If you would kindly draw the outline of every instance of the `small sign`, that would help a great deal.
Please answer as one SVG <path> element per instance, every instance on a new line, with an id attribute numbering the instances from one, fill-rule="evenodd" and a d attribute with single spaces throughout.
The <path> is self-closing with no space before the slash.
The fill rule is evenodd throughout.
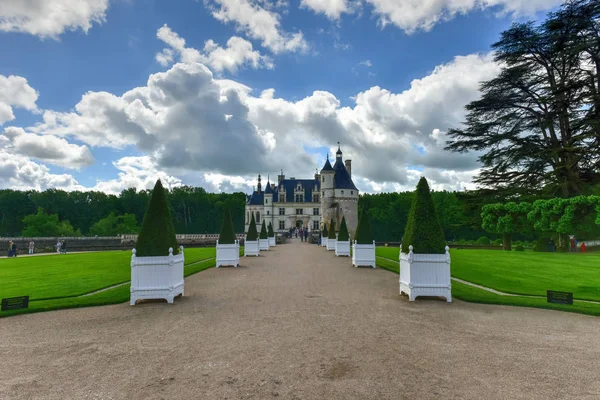
<path id="1" fill-rule="evenodd" d="M 563 292 L 547 290 L 547 302 L 551 303 L 562 304 L 567 304 L 572 305 L 573 303 L 573 293 L 567 292 Z"/>
<path id="2" fill-rule="evenodd" d="M 1 311 L 16 310 L 14 309 L 28 308 L 29 300 L 29 296 L 19 296 L 21 297 L 6 298 L 2 299 L 1 306 Z"/>

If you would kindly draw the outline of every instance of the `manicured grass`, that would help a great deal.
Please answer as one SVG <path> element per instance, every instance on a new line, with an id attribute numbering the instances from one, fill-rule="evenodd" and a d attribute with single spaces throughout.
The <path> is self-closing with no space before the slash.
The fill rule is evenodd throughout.
<path id="1" fill-rule="evenodd" d="M 129 281 L 131 252 L 127 251 L 109 251 L 105 252 L 27 257 L 20 257 L 0 260 L 0 298 L 29 295 L 31 300 L 55 299 L 78 296 Z M 191 248 L 185 250 L 185 261 L 186 265 L 205 259 L 215 257 L 216 248 Z"/>

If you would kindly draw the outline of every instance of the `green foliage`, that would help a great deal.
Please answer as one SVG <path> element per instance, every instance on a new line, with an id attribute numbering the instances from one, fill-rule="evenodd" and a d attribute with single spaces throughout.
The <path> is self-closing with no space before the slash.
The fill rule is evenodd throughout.
<path id="1" fill-rule="evenodd" d="M 328 237 L 328 232 L 327 225 L 328 224 L 324 223 L 323 231 L 322 233 L 322 237 Z"/>
<path id="2" fill-rule="evenodd" d="M 265 223 L 265 222 L 263 218 L 260 234 L 260 239 L 268 239 L 268 234 Z"/>
<path id="3" fill-rule="evenodd" d="M 497 239 L 493 241 L 493 245 L 495 246 L 498 246 L 502 245 L 503 241 L 502 239 Z"/>
<path id="4" fill-rule="evenodd" d="M 178 254 L 179 250 L 169 208 L 167 203 L 165 191 L 159 178 L 156 183 L 146 211 L 136 245 L 136 254 L 141 257 L 148 256 L 165 256 L 169 255 L 169 248 L 173 247 L 173 254 Z"/>
<path id="5" fill-rule="evenodd" d="M 336 227 L 335 220 L 332 218 L 330 222 L 328 234 L 328 239 L 336 239 Z"/>
<path id="6" fill-rule="evenodd" d="M 362 211 L 359 222 L 355 236 L 356 242 L 359 244 L 373 244 L 373 236 L 369 219 L 368 214 Z"/>
<path id="7" fill-rule="evenodd" d="M 275 235 L 272 225 L 272 224 L 273 223 L 269 222 L 267 230 L 268 236 L 269 237 L 274 237 Z"/>
<path id="8" fill-rule="evenodd" d="M 515 245 L 515 251 L 522 251 L 526 250 L 523 248 L 525 247 L 521 245 L 517 245 L 516 247 Z"/>
<path id="9" fill-rule="evenodd" d="M 487 236 L 483 236 L 479 238 L 476 243 L 480 245 L 488 245 L 490 244 L 490 240 Z"/>
<path id="10" fill-rule="evenodd" d="M 254 216 L 254 213 L 251 213 L 251 219 L 246 237 L 247 242 L 248 241 L 256 241 L 258 238 L 258 233 L 256 228 L 256 224 Z"/>
<path id="11" fill-rule="evenodd" d="M 552 252 L 554 247 L 552 242 L 550 238 L 541 238 L 536 241 L 536 243 L 534 247 L 534 251 L 539 252 Z"/>
<path id="12" fill-rule="evenodd" d="M 61 236 L 65 237 L 72 236 L 81 236 L 81 232 L 79 230 L 75 231 L 68 220 L 59 221 L 59 218 L 57 214 L 45 214 L 43 208 L 39 207 L 36 214 L 29 215 L 23 218 L 23 222 L 25 226 L 23 232 L 23 236 L 28 237 L 48 237 Z"/>
<path id="13" fill-rule="evenodd" d="M 417 185 L 416 194 L 413 200 L 409 214 L 408 221 L 404 235 L 402 239 L 402 251 L 408 254 L 410 245 L 413 245 L 413 252 L 423 254 L 444 254 L 446 243 L 443 230 L 438 219 L 433 201 L 427 181 L 423 176 Z"/>
<path id="14" fill-rule="evenodd" d="M 219 237 L 219 244 L 234 244 L 236 239 L 230 212 L 226 207 Z"/>
<path id="15" fill-rule="evenodd" d="M 349 241 L 349 234 L 344 216 L 343 215 L 342 220 L 340 225 L 340 229 L 337 240 L 340 241 Z"/>
<path id="16" fill-rule="evenodd" d="M 135 215 L 131 214 L 127 214 L 120 216 L 116 216 L 114 212 L 111 212 L 108 216 L 95 223 L 90 229 L 90 234 L 101 236 L 115 236 L 119 234 L 134 234 L 139 232 Z"/>

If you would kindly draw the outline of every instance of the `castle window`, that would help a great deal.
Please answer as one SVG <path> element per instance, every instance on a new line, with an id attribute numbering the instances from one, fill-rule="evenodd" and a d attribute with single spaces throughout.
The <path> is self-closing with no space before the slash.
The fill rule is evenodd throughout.
<path id="1" fill-rule="evenodd" d="M 318 194 L 314 194 L 313 197 L 313 202 L 318 203 L 320 202 L 320 198 Z"/>
<path id="2" fill-rule="evenodd" d="M 268 199 L 265 199 L 265 204 L 268 204 Z"/>
<path id="3" fill-rule="evenodd" d="M 247 211 L 246 216 L 246 223 L 249 223 L 249 214 Z"/>
<path id="4" fill-rule="evenodd" d="M 270 211 L 267 211 L 267 215 L 270 215 Z"/>
<path id="5" fill-rule="evenodd" d="M 315 220 L 314 222 L 313 220 L 313 225 L 312 229 L 315 230 L 319 230 L 319 221 Z"/>
<path id="6" fill-rule="evenodd" d="M 322 180 L 323 184 L 325 181 L 325 177 L 323 177 Z"/>
<path id="7" fill-rule="evenodd" d="M 322 193 L 322 196 L 324 196 L 324 190 Z"/>
<path id="8" fill-rule="evenodd" d="M 285 215 L 285 208 L 279 208 L 279 215 Z"/>
<path id="9" fill-rule="evenodd" d="M 313 208 L 313 215 L 319 215 L 319 208 Z"/>
<path id="10" fill-rule="evenodd" d="M 341 190 L 341 194 L 343 195 L 344 194 L 344 190 Z"/>
<path id="11" fill-rule="evenodd" d="M 256 223 L 260 223 L 260 212 L 257 211 L 255 214 L 255 219 Z"/>
<path id="12" fill-rule="evenodd" d="M 353 195 L 353 191 L 351 191 L 351 195 Z"/>
<path id="13" fill-rule="evenodd" d="M 303 196 L 304 198 L 303 194 L 296 194 L 295 197 L 295 202 L 302 202 L 304 201 Z"/>
<path id="14" fill-rule="evenodd" d="M 281 230 L 285 229 L 285 221 L 281 220 L 280 222 L 279 220 L 279 229 Z"/>
<path id="15" fill-rule="evenodd" d="M 296 214 L 298 215 L 302 215 L 303 213 L 303 209 L 296 209 Z"/>

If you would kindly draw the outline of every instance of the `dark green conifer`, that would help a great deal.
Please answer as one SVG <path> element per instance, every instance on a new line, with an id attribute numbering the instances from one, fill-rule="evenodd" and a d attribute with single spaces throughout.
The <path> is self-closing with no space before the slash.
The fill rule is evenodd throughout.
<path id="1" fill-rule="evenodd" d="M 446 243 L 443 230 L 436 213 L 435 208 L 428 184 L 426 179 L 423 176 L 418 183 L 409 214 L 407 224 L 404 235 L 402 239 L 402 252 L 409 253 L 409 246 L 412 245 L 414 253 L 425 254 L 444 254 Z"/>
<path id="2" fill-rule="evenodd" d="M 219 244 L 234 244 L 236 239 L 235 235 L 232 221 L 229 208 L 226 208 L 225 211 L 219 237 Z"/>
<path id="3" fill-rule="evenodd" d="M 322 237 L 328 237 L 328 232 L 327 225 L 328 224 L 324 223 L 324 229 L 323 227 Z"/>
<path id="4" fill-rule="evenodd" d="M 336 239 L 335 220 L 332 218 L 330 222 L 328 235 L 328 239 Z"/>
<path id="5" fill-rule="evenodd" d="M 275 235 L 272 225 L 271 221 L 270 223 L 269 221 L 268 228 L 268 237 L 274 237 Z"/>
<path id="6" fill-rule="evenodd" d="M 268 239 L 268 234 L 265 223 L 264 218 L 263 220 L 260 233 L 260 239 Z"/>
<path id="7" fill-rule="evenodd" d="M 247 242 L 248 241 L 256 241 L 258 238 L 258 234 L 255 221 L 254 214 L 252 213 L 251 219 L 246 237 Z"/>
<path id="8" fill-rule="evenodd" d="M 357 230 L 355 234 L 355 238 L 358 244 L 373 244 L 373 236 L 367 212 L 362 211 Z"/>
<path id="9" fill-rule="evenodd" d="M 343 217 L 340 225 L 340 229 L 337 240 L 340 241 L 348 241 L 349 239 L 349 234 L 344 215 Z"/>
<path id="10" fill-rule="evenodd" d="M 169 255 L 168 248 L 173 247 L 173 254 L 178 254 L 179 250 L 172 220 L 167 200 L 165 191 L 159 178 L 156 183 L 154 188 L 145 213 L 141 229 L 137 239 L 136 248 L 136 256 L 144 257 L 147 256 L 165 256 Z"/>

